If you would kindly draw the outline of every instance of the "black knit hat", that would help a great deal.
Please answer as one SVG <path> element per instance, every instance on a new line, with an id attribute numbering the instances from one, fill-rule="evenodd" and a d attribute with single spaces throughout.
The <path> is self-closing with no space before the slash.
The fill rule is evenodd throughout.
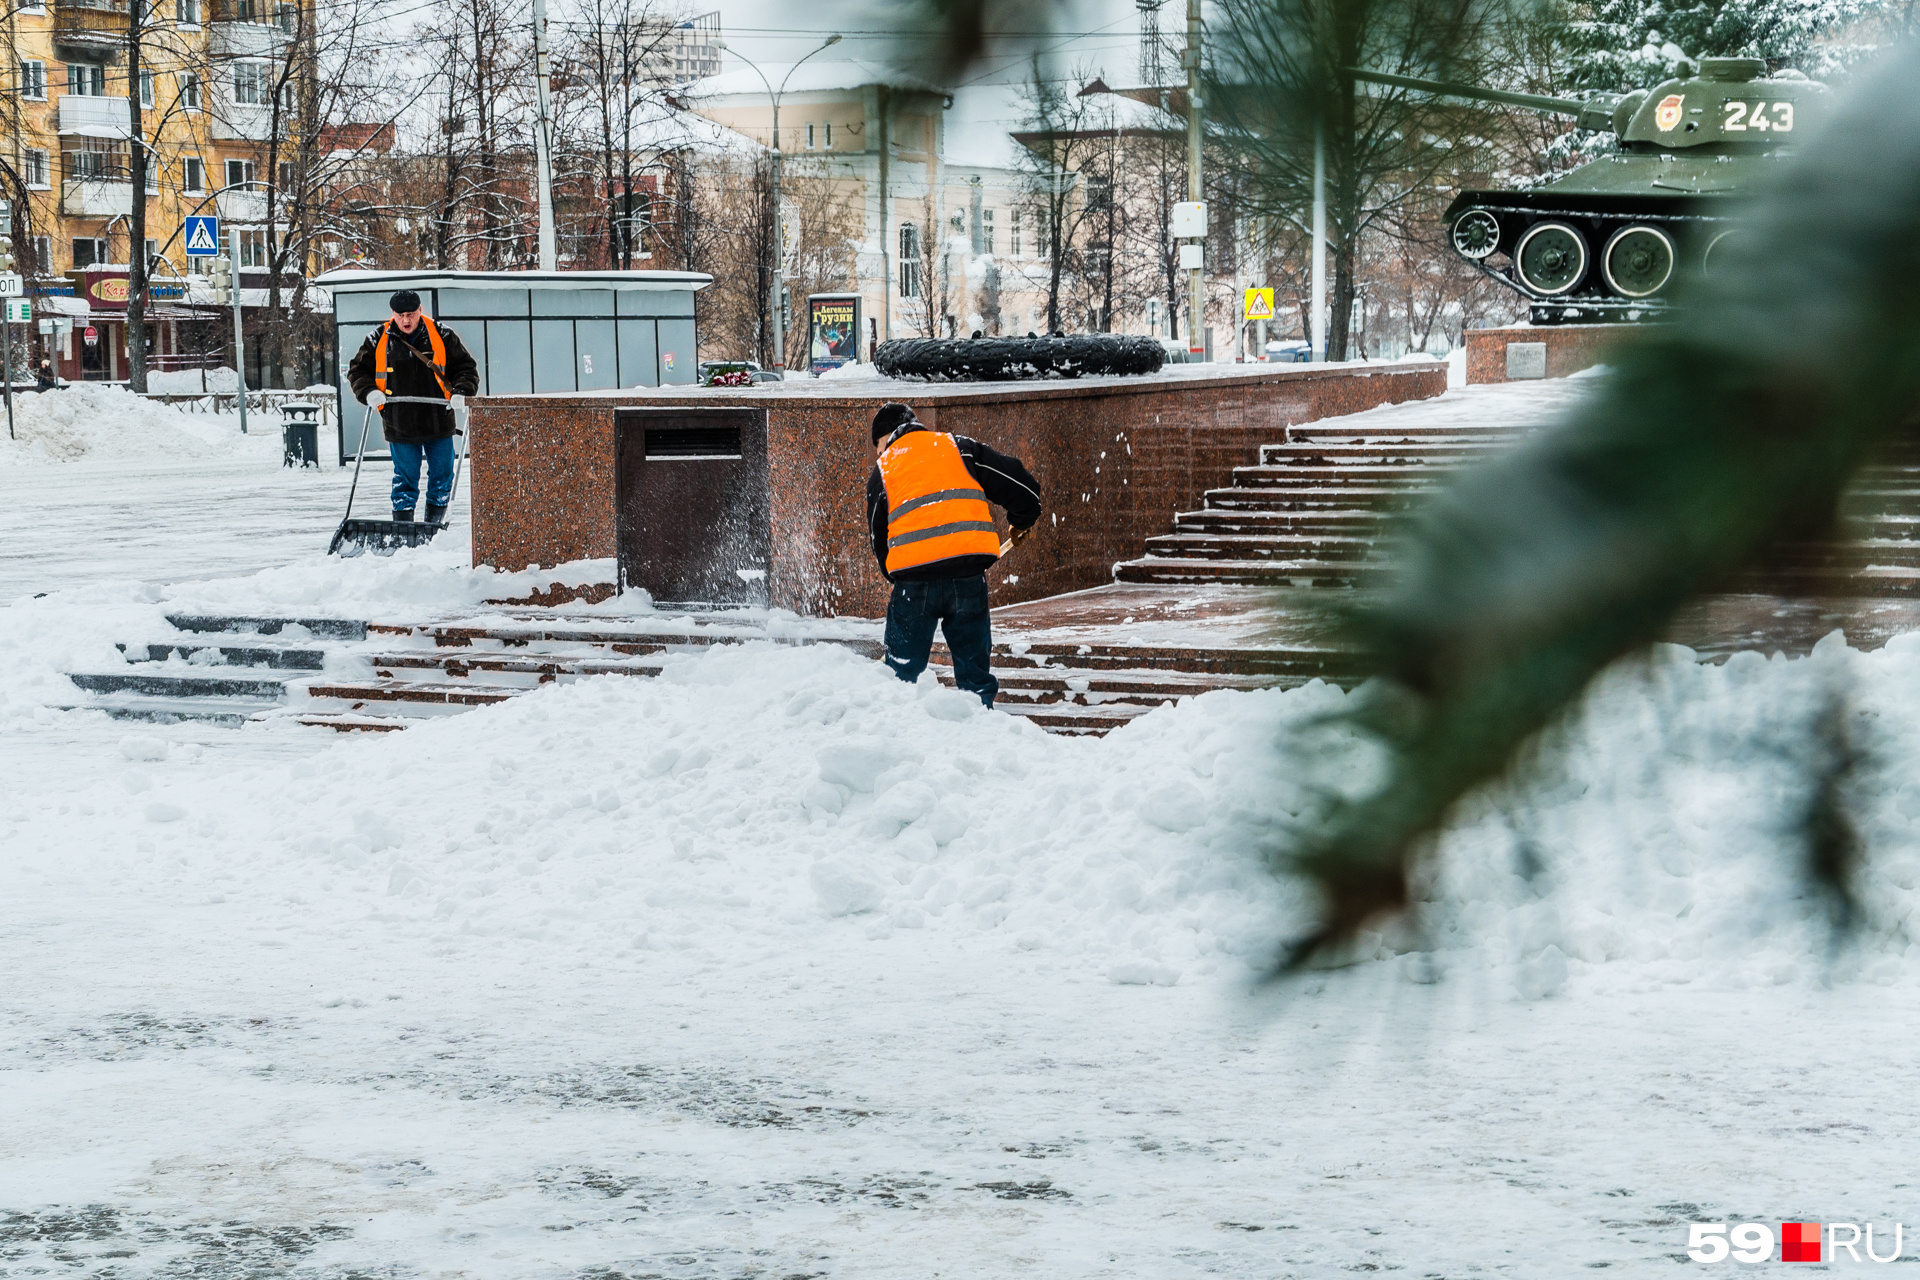
<path id="1" fill-rule="evenodd" d="M 392 294 L 389 301 L 391 311 L 396 314 L 402 314 L 420 309 L 421 301 L 417 292 L 410 290 L 400 290 Z"/>
<path id="2" fill-rule="evenodd" d="M 891 435 L 901 427 L 917 420 L 914 410 L 907 404 L 896 402 L 888 402 L 877 411 L 872 422 L 872 440 L 876 444 Z"/>

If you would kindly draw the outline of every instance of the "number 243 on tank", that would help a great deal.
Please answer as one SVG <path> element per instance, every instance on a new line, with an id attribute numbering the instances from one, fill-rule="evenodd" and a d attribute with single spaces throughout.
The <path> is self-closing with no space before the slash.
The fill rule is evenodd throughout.
<path id="1" fill-rule="evenodd" d="M 1728 100 L 1723 103 L 1724 112 L 1723 131 L 1789 132 L 1794 128 L 1794 104 L 1789 101 L 1754 101 Z"/>

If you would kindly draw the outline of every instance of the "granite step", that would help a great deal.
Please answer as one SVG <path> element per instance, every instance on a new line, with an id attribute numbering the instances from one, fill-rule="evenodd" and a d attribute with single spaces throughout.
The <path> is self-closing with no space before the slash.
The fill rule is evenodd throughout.
<path id="1" fill-rule="evenodd" d="M 284 704 L 276 701 L 230 697 L 152 696 L 129 693 L 115 693 L 49 704 L 55 710 L 101 712 L 114 719 L 164 724 L 191 722 L 212 724 L 224 727 L 237 727 L 285 710 Z"/>
<path id="2" fill-rule="evenodd" d="M 69 672 L 66 677 L 80 690 L 94 694 L 133 694 L 148 697 L 180 699 L 201 698 L 248 698 L 271 704 L 283 702 L 287 689 L 287 678 L 204 673 L 218 668 L 159 671 Z"/>
<path id="3" fill-rule="evenodd" d="M 189 661 L 203 655 L 214 660 L 204 664 L 213 667 L 228 666 L 307 671 L 318 671 L 325 665 L 325 650 L 302 643 L 274 644 L 256 642 L 211 644 L 161 642 L 136 645 L 116 645 L 134 663 L 161 663 L 173 658 Z"/>
<path id="4" fill-rule="evenodd" d="M 323 678 L 309 683 L 305 691 L 310 700 L 350 703 L 356 711 L 364 704 L 406 704 L 420 706 L 455 707 L 463 709 L 495 704 L 530 691 L 531 686 L 516 686 L 475 682 L 449 683 L 376 677 L 371 679 L 332 680 Z"/>
<path id="5" fill-rule="evenodd" d="M 1278 536 L 1361 536 L 1386 528 L 1393 514 L 1367 510 L 1285 511 L 1257 509 L 1204 509 L 1176 513 L 1175 532 L 1216 533 L 1257 533 Z"/>
<path id="6" fill-rule="evenodd" d="M 1261 446 L 1259 466 L 1341 465 L 1436 465 L 1456 467 L 1505 453 L 1512 447 L 1510 442 L 1484 442 L 1462 441 L 1412 443 L 1351 443 L 1337 441 Z"/>
<path id="7" fill-rule="evenodd" d="M 1282 585 L 1339 588 L 1383 585 L 1392 572 L 1391 566 L 1376 563 L 1305 560 L 1228 560 L 1148 556 L 1116 565 L 1115 581 L 1131 583 L 1218 583 Z"/>
<path id="8" fill-rule="evenodd" d="M 199 633 L 241 633 L 263 635 L 278 635 L 290 629 L 302 630 L 310 636 L 337 640 L 356 641 L 366 639 L 369 625 L 364 621 L 334 618 L 243 615 L 213 615 L 169 614 L 165 619 L 178 630 Z"/>
<path id="9" fill-rule="evenodd" d="M 1396 426 L 1380 422 L 1356 423 L 1338 418 L 1328 418 L 1284 428 L 1284 438 L 1287 443 L 1323 440 L 1361 440 L 1404 441 L 1470 439 L 1511 443 L 1543 429 L 1543 425 L 1519 426 L 1478 424 L 1472 425 L 1454 425 Z"/>
<path id="10" fill-rule="evenodd" d="M 1209 510 L 1259 510 L 1293 512 L 1350 512 L 1357 508 L 1377 512 L 1394 512 L 1407 510 L 1438 488 L 1438 484 L 1423 486 L 1326 486 L 1296 485 L 1246 488 L 1234 487 L 1208 490 L 1203 496 Z"/>
<path id="11" fill-rule="evenodd" d="M 1382 465 L 1354 463 L 1326 466 L 1308 465 L 1256 466 L 1236 467 L 1232 474 L 1234 487 L 1244 489 L 1276 487 L 1310 487 L 1332 489 L 1351 486 L 1386 489 L 1408 487 L 1436 487 L 1444 481 L 1447 468 L 1422 464 L 1404 465 Z"/>
<path id="12" fill-rule="evenodd" d="M 414 721 L 401 717 L 372 715 L 350 712 L 337 713 L 321 712 L 310 712 L 297 715 L 296 722 L 304 726 L 329 728 L 339 732 L 391 732 L 407 728 Z"/>
<path id="13" fill-rule="evenodd" d="M 1148 557 L 1163 558 L 1353 561 L 1374 555 L 1379 544 L 1376 539 L 1352 537 L 1295 537 L 1264 533 L 1246 534 L 1191 532 L 1177 527 L 1176 533 L 1148 538 L 1146 545 Z"/>
<path id="14" fill-rule="evenodd" d="M 1021 716 L 1049 732 L 1067 736 L 1104 736 L 1153 709 L 1141 706 L 1066 707 L 1052 705 L 1025 705 L 1013 704 L 1000 707 L 1005 714 Z"/>
<path id="15" fill-rule="evenodd" d="M 578 678 L 601 675 L 657 675 L 662 664 L 631 658 L 604 658 L 530 654 L 501 650 L 465 650 L 453 651 L 425 649 L 366 655 L 364 659 L 381 679 L 451 678 L 464 680 L 480 672 L 487 681 L 516 684 L 551 683 L 563 677 Z"/>

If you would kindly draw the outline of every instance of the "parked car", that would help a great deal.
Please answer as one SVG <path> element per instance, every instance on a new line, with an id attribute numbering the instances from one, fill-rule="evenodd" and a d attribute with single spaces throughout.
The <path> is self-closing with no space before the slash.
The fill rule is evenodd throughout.
<path id="1" fill-rule="evenodd" d="M 1266 348 L 1266 357 L 1269 362 L 1286 363 L 1302 363 L 1311 362 L 1312 350 L 1310 343 L 1303 341 L 1268 341 Z"/>
<path id="2" fill-rule="evenodd" d="M 703 386 L 713 385 L 714 375 L 738 372 L 748 373 L 753 383 L 784 381 L 783 374 L 780 370 L 767 370 L 750 360 L 715 360 L 700 362 L 697 368 L 697 384 Z"/>

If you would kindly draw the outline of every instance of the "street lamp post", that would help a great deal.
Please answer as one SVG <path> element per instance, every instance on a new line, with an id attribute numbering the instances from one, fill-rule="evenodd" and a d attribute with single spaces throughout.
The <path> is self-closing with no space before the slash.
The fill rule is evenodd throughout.
<path id="1" fill-rule="evenodd" d="M 732 49 L 724 40 L 716 43 L 719 48 L 730 52 L 759 76 L 767 88 L 772 108 L 772 146 L 773 262 L 769 292 L 769 312 L 774 360 L 778 367 L 785 368 L 785 320 L 782 307 L 784 243 L 781 203 L 782 164 L 783 154 L 780 144 L 779 115 L 780 100 L 794 71 L 809 58 L 842 40 L 842 36 L 836 33 L 794 63 L 783 78 L 779 89 L 775 90 L 757 65 Z"/>

